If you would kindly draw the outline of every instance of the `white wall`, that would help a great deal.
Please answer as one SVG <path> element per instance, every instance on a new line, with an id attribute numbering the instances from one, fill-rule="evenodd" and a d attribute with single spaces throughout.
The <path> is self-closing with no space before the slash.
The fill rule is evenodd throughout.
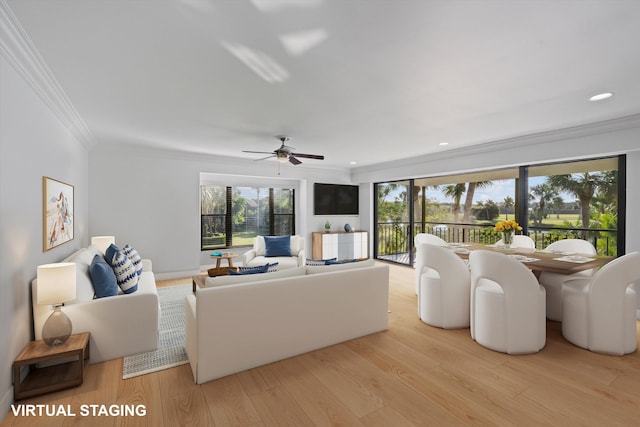
<path id="1" fill-rule="evenodd" d="M 156 150 L 123 148 L 106 144 L 92 149 L 89 156 L 89 168 L 91 191 L 89 198 L 90 235 L 115 235 L 117 244 L 132 244 L 143 256 L 153 260 L 153 267 L 159 278 L 182 277 L 198 273 L 201 265 L 207 265 L 208 251 L 203 257 L 200 248 L 199 181 L 202 173 L 213 174 L 213 179 L 220 180 L 227 174 L 230 182 L 245 182 L 265 180 L 273 182 L 280 180 L 295 184 L 300 191 L 296 191 L 296 233 L 306 237 L 307 252 L 310 250 L 310 232 L 321 230 L 327 217 L 318 217 L 311 215 L 313 199 L 309 192 L 313 190 L 313 182 L 350 183 L 349 171 L 319 169 L 301 166 L 283 165 L 278 176 L 276 163 L 269 161 L 261 162 L 234 160 L 212 156 L 195 155 Z M 360 226 L 359 217 L 349 217 L 349 221 L 355 228 Z M 332 221 L 343 223 L 347 217 L 328 217 Z"/>
<path id="2" fill-rule="evenodd" d="M 638 215 L 640 211 L 640 150 L 632 152 L 627 155 L 627 204 L 626 215 L 627 219 L 626 224 L 626 252 L 640 251 L 640 221 L 637 221 Z M 640 321 L 640 283 L 636 283 L 637 303 L 637 317 Z M 638 143 L 640 146 L 640 135 L 638 135 Z"/>
<path id="3" fill-rule="evenodd" d="M 13 399 L 11 368 L 14 358 L 32 338 L 30 282 L 36 275 L 36 265 L 59 261 L 78 248 L 87 244 L 88 174 L 87 166 L 88 152 L 71 134 L 25 81 L 0 54 L 0 152 L 0 326 L 0 421 L 6 414 Z M 74 240 L 43 253 L 43 232 L 42 179 L 44 175 L 75 185 Z"/>

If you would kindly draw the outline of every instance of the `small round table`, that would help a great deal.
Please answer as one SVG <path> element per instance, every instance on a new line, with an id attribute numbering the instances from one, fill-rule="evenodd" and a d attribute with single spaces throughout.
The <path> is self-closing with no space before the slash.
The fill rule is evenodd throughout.
<path id="1" fill-rule="evenodd" d="M 238 254 L 232 253 L 226 253 L 221 254 L 211 254 L 210 257 L 216 259 L 216 265 L 214 268 L 208 269 L 208 273 L 209 277 L 214 277 L 224 275 L 228 275 L 228 271 L 230 268 L 234 268 L 233 264 L 232 259 L 238 256 Z M 223 259 L 227 260 L 228 266 L 223 268 L 221 265 L 221 260 Z"/>

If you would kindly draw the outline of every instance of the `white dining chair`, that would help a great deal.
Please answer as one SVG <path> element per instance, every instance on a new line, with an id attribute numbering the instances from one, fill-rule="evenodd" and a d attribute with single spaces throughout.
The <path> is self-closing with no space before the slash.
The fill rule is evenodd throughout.
<path id="1" fill-rule="evenodd" d="M 512 248 L 526 248 L 535 249 L 535 243 L 533 239 L 526 235 L 514 235 L 512 242 L 510 246 Z M 501 239 L 495 243 L 495 246 L 504 246 L 503 240 Z"/>
<path id="2" fill-rule="evenodd" d="M 571 343 L 594 352 L 619 355 L 631 353 L 637 349 L 636 291 L 632 288 L 634 284 L 640 282 L 640 252 L 632 252 L 610 262 L 594 274 L 592 278 L 577 279 L 564 283 L 563 291 L 562 334 Z"/>
<path id="3" fill-rule="evenodd" d="M 550 320 L 560 322 L 562 319 L 562 305 L 563 285 L 566 281 L 582 278 L 590 278 L 596 271 L 596 269 L 590 269 L 569 275 L 547 272 L 541 272 L 539 279 L 540 284 L 546 288 L 546 317 Z M 596 248 L 589 242 L 581 239 L 563 239 L 550 244 L 544 250 L 549 251 L 558 252 L 559 254 L 568 253 L 572 253 L 590 256 L 597 254 Z"/>
<path id="4" fill-rule="evenodd" d="M 418 308 L 420 319 L 429 325 L 447 329 L 464 328 L 469 327 L 470 311 L 469 307 L 470 295 L 470 275 L 468 267 L 462 259 L 451 250 L 445 247 L 431 244 L 420 244 L 418 252 L 422 259 L 420 260 L 423 266 L 428 267 L 433 274 L 423 274 L 420 279 L 419 287 Z"/>
<path id="5" fill-rule="evenodd" d="M 447 246 L 448 244 L 445 240 L 435 235 L 427 233 L 418 233 L 414 238 L 414 245 L 416 249 L 415 276 L 415 292 L 417 296 L 419 293 L 419 289 L 420 277 L 424 274 L 430 274 L 421 261 L 423 258 L 419 253 L 419 246 L 424 243 L 442 246 Z"/>
<path id="6" fill-rule="evenodd" d="M 531 271 L 519 261 L 502 253 L 481 250 L 471 251 L 469 256 L 471 269 L 470 329 L 472 338 L 483 346 L 496 351 L 511 354 L 536 353 L 546 345 L 545 291 Z"/>

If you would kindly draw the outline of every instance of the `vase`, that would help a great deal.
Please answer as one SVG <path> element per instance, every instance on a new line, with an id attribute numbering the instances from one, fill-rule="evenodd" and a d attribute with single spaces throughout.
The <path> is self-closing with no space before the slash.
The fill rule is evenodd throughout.
<path id="1" fill-rule="evenodd" d="M 512 232 L 502 232 L 502 240 L 503 246 L 507 249 L 509 249 L 513 241 L 513 237 L 514 233 Z"/>

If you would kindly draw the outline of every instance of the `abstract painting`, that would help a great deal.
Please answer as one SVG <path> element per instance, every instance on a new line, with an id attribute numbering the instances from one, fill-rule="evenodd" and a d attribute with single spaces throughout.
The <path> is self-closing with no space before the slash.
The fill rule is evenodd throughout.
<path id="1" fill-rule="evenodd" d="M 74 239 L 74 186 L 45 176 L 43 178 L 43 250 L 47 251 Z"/>

